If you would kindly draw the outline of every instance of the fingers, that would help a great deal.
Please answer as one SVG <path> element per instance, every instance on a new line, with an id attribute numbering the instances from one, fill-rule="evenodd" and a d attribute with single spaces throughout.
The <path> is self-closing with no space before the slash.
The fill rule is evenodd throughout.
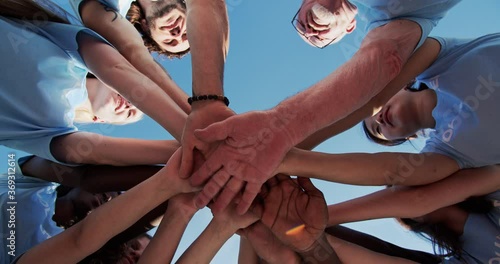
<path id="1" fill-rule="evenodd" d="M 240 191 L 244 185 L 244 182 L 238 179 L 233 177 L 228 182 L 224 187 L 221 194 L 218 197 L 215 203 L 212 207 L 212 210 L 214 214 L 216 214 L 222 211 L 233 201 L 236 196 Z"/>
<path id="2" fill-rule="evenodd" d="M 304 190 L 306 192 L 310 195 L 323 197 L 323 193 L 313 185 L 311 180 L 308 178 L 302 177 L 298 177 L 297 179 L 299 184 Z"/>
<path id="3" fill-rule="evenodd" d="M 204 183 L 210 176 L 215 174 L 216 172 L 221 171 L 222 165 L 223 164 L 218 158 L 215 153 L 213 156 L 203 163 L 199 169 L 192 174 L 190 179 L 190 183 L 195 186 L 198 186 Z M 219 164 L 217 165 L 214 164 Z"/>
<path id="4" fill-rule="evenodd" d="M 224 185 L 229 181 L 230 177 L 228 173 L 223 170 L 219 170 L 208 182 L 203 188 L 201 192 L 195 197 L 195 203 L 198 208 L 201 208 L 205 206 L 217 195 Z M 220 201 L 219 197 L 217 201 Z"/>
<path id="5" fill-rule="evenodd" d="M 188 178 L 191 175 L 193 166 L 193 150 L 187 147 L 181 147 L 182 149 L 181 165 L 180 166 L 179 176 L 184 179 Z"/>
<path id="6" fill-rule="evenodd" d="M 195 137 L 204 142 L 209 143 L 217 141 L 225 140 L 228 136 L 228 125 L 226 120 L 220 122 L 214 123 L 203 129 L 196 129 L 194 132 Z"/>
<path id="7" fill-rule="evenodd" d="M 251 183 L 247 183 L 243 194 L 240 202 L 237 207 L 237 214 L 242 215 L 247 212 L 255 198 L 261 189 L 261 185 L 259 184 Z"/>

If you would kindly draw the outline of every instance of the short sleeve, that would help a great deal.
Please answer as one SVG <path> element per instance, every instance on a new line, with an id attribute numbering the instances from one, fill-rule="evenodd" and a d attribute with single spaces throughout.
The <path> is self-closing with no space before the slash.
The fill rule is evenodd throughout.
<path id="1" fill-rule="evenodd" d="M 466 159 L 463 155 L 452 148 L 445 143 L 440 141 L 434 137 L 430 137 L 426 142 L 425 145 L 421 151 L 421 153 L 436 153 L 447 156 L 455 160 L 461 169 L 472 167 L 472 165 L 467 163 Z"/>

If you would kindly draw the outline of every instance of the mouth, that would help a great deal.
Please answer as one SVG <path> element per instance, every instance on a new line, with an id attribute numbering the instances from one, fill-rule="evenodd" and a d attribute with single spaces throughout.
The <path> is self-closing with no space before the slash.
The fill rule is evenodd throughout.
<path id="1" fill-rule="evenodd" d="M 125 104 L 125 99 L 120 95 L 118 95 L 116 102 L 117 107 L 115 108 L 115 112 L 119 112 Z"/>

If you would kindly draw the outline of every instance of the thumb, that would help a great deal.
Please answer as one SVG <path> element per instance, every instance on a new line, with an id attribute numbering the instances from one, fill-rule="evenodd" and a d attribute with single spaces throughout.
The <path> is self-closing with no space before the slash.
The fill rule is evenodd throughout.
<path id="1" fill-rule="evenodd" d="M 304 189 L 306 193 L 308 193 L 312 195 L 319 196 L 323 197 L 323 193 L 313 185 L 311 180 L 308 178 L 302 177 L 298 177 L 297 179 L 300 186 Z"/>
<path id="2" fill-rule="evenodd" d="M 228 136 L 229 127 L 229 123 L 226 118 L 226 120 L 220 122 L 214 123 L 203 129 L 196 129 L 194 132 L 195 137 L 202 141 L 206 143 L 209 143 L 217 141 L 225 140 Z"/>

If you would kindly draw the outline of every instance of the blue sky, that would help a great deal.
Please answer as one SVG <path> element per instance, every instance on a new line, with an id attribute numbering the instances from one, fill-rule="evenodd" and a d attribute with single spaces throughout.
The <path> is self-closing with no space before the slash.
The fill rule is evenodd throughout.
<path id="1" fill-rule="evenodd" d="M 326 76 L 347 60 L 358 45 L 362 37 L 358 30 L 346 37 L 341 43 L 321 50 L 308 45 L 299 38 L 290 22 L 302 1 L 296 0 L 289 3 L 284 1 L 246 0 L 226 0 L 230 21 L 230 48 L 225 71 L 225 94 L 231 101 L 231 108 L 238 113 L 271 108 L 284 99 L 303 90 Z M 486 34 L 500 31 L 500 0 L 464 0 L 448 13 L 431 35 L 464 38 L 473 38 Z M 383 148 L 367 141 L 364 137 L 358 125 L 352 129 L 320 145 L 316 150 L 331 153 L 392 151 L 417 152 L 422 142 L 391 148 Z M 430 245 L 406 231 L 391 219 L 351 224 L 347 226 L 376 236 L 404 247 L 430 251 Z M 129 137 L 149 139 L 168 139 L 172 137 L 148 117 L 138 123 L 120 127 L 84 125 L 81 129 L 119 137 Z M 378 190 L 379 188 L 351 186 L 325 182 L 315 181 L 316 186 L 322 190 L 329 204 L 353 198 Z M 159 60 L 180 86 L 190 94 L 191 88 L 191 75 L 190 56 L 180 60 Z M 188 227 L 177 254 L 182 253 L 201 232 L 212 218 L 209 210 L 205 209 L 198 212 Z M 236 263 L 239 238 L 234 236 L 224 246 L 214 259 L 212 263 Z M 5 162 L 0 162 L 0 171 L 6 171 L 7 154 L 13 151 L 0 146 L 0 157 L 5 157 Z M 14 150 L 20 158 L 22 153 Z"/>

